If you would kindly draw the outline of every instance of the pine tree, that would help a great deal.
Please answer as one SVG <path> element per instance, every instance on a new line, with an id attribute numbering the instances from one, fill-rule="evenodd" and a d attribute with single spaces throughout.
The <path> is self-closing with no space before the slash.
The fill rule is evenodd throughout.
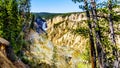
<path id="1" fill-rule="evenodd" d="M 88 6 L 88 4 L 87 0 L 73 0 L 71 1 L 78 2 L 84 2 L 84 6 L 85 4 L 84 8 L 86 12 L 87 21 L 89 29 L 89 35 L 90 39 L 89 37 L 90 42 L 90 46 L 91 54 L 91 58 L 92 68 L 96 68 L 96 52 L 94 42 L 93 32 L 92 34 L 93 30 L 92 29 L 92 24 L 90 20 L 90 14 Z"/>
<path id="2" fill-rule="evenodd" d="M 26 4 L 22 7 L 25 7 L 23 13 L 24 11 L 26 15 L 25 16 L 27 17 L 22 17 L 21 10 L 20 12 L 21 7 L 19 6 L 22 4 L 18 1 L 22 1 L 20 0 L 0 0 L 0 19 L 1 17 L 0 24 L 0 36 L 6 39 L 10 42 L 10 46 L 6 48 L 9 50 L 7 52 L 11 51 L 10 52 L 11 54 L 9 54 L 9 57 L 12 56 L 16 56 L 12 54 L 15 52 L 13 51 L 17 52 L 20 48 L 22 46 L 20 45 L 22 42 L 19 38 L 19 42 L 20 43 L 16 42 L 16 39 L 20 33 L 22 29 L 24 19 L 26 21 L 30 20 L 29 19 L 30 15 L 30 0 L 25 0 L 21 3 L 24 4 Z M 14 58 L 10 58 L 10 60 L 16 59 L 15 57 Z M 12 50 L 14 49 L 14 51 Z"/>
<path id="3" fill-rule="evenodd" d="M 90 0 L 91 4 L 91 6 L 92 18 L 94 23 L 95 35 L 95 40 L 97 41 L 95 41 L 97 49 L 98 60 L 100 67 L 100 68 L 104 68 L 105 64 L 104 66 L 105 62 L 104 64 L 104 60 L 105 56 L 104 58 L 104 53 L 101 41 L 101 37 L 100 28 L 98 23 L 97 12 L 96 8 L 96 4 L 95 0 Z"/>

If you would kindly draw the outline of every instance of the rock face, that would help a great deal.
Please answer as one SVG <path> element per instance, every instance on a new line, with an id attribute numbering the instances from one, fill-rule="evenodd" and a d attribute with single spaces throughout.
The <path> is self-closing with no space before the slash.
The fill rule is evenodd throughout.
<path id="1" fill-rule="evenodd" d="M 58 16 L 52 19 L 47 20 L 48 26 L 47 33 L 48 33 L 47 37 L 45 34 L 41 34 L 39 35 L 36 31 L 31 29 L 30 32 L 29 31 L 26 38 L 26 42 L 28 42 L 28 44 L 27 48 L 23 48 L 24 54 L 24 59 L 29 61 L 30 62 L 34 64 L 30 67 L 40 67 L 42 64 L 42 66 L 46 65 L 50 65 L 47 67 L 51 66 L 49 67 L 66 68 L 77 68 L 79 62 L 81 62 L 80 56 L 80 52 L 81 54 L 85 48 L 83 45 L 87 45 L 88 43 L 87 44 L 88 39 L 85 38 L 76 34 L 71 33 L 71 30 L 69 29 L 75 29 L 80 25 L 84 27 L 86 24 L 83 22 L 79 22 L 80 18 L 77 17 L 82 15 L 79 14 L 72 14 L 72 15 L 64 17 L 60 16 Z M 83 21 L 85 19 L 84 17 Z M 81 14 L 83 15 L 85 14 Z M 81 49 L 83 50 L 80 50 Z"/>
<path id="2" fill-rule="evenodd" d="M 77 68 L 78 64 L 81 62 L 83 62 L 81 58 L 80 59 L 80 54 L 84 53 L 85 49 L 86 49 L 86 45 L 88 45 L 88 38 L 86 38 L 80 35 L 76 34 L 74 34 L 73 30 L 78 28 L 79 26 L 84 27 L 88 28 L 87 27 L 87 24 L 83 21 L 86 20 L 85 14 L 83 13 L 74 13 L 76 14 L 72 14 L 68 16 L 64 16 L 64 17 L 59 15 L 59 16 L 54 17 L 53 19 L 49 19 L 47 20 L 48 26 L 48 37 L 53 43 L 56 47 L 56 58 L 54 59 L 56 64 L 57 68 Z M 89 62 L 87 61 L 85 60 L 85 62 Z"/>
<path id="3" fill-rule="evenodd" d="M 82 62 L 82 59 L 80 59 L 80 55 L 85 49 L 86 48 L 85 45 L 88 45 L 88 39 L 79 35 L 72 33 L 72 30 L 77 28 L 78 26 L 82 26 L 82 27 L 86 26 L 85 22 L 81 22 L 78 20 L 85 20 L 84 16 L 83 15 L 85 14 L 72 14 L 69 16 L 64 16 L 66 17 L 60 16 L 55 17 L 52 19 L 47 20 L 48 26 L 47 33 L 49 34 L 45 35 L 44 33 L 42 34 L 38 34 L 35 30 L 31 29 L 26 35 L 26 42 L 28 42 L 26 47 L 23 48 L 24 54 L 23 59 L 32 63 L 29 64 L 32 64 L 31 67 L 39 67 L 44 66 L 44 65 L 48 67 L 63 68 L 77 68 L 79 63 Z M 78 17 L 81 16 L 82 18 L 82 19 Z M 85 62 L 87 62 L 86 60 Z"/>
<path id="4" fill-rule="evenodd" d="M 7 50 L 7 47 L 11 46 L 9 45 L 9 42 L 3 38 L 0 37 L 0 68 L 26 68 L 26 65 L 21 60 L 19 60 L 19 63 L 18 60 L 14 61 L 14 62 L 10 61 L 10 58 L 9 58 L 10 56 L 8 58 L 8 55 L 10 55 L 13 54 L 12 57 L 15 57 L 13 55 L 16 55 L 14 53 L 12 53 L 12 51 L 9 52 L 9 54 L 8 54 L 8 52 L 7 52 L 8 50 Z M 14 60 L 15 60 L 15 59 Z"/>
<path id="5" fill-rule="evenodd" d="M 66 44 L 64 44 L 69 42 L 75 43 L 73 44 L 72 43 L 71 45 L 75 46 L 74 45 L 76 42 L 81 42 L 79 41 L 81 39 L 80 35 L 78 36 L 79 35 L 74 35 L 71 31 L 72 29 L 76 29 L 80 27 L 83 27 L 88 28 L 87 23 L 85 23 L 86 18 L 85 13 L 76 13 L 74 14 L 67 15 L 65 16 L 59 15 L 55 17 L 51 18 L 53 19 L 49 19 L 47 20 L 48 28 L 48 32 L 47 30 L 49 37 L 49 39 L 56 45 L 60 45 L 58 44 L 62 45 L 60 44 L 64 45 L 68 45 Z M 114 24 L 115 32 L 118 32 L 120 29 L 120 24 Z M 120 45 L 120 38 L 119 34 L 117 35 L 116 33 L 116 41 L 117 45 Z M 109 30 L 109 24 L 106 24 L 101 22 L 100 26 L 103 27 L 108 27 Z M 119 12 L 117 8 L 115 11 L 115 12 Z M 99 14 L 101 14 L 100 12 Z M 72 40 L 73 38 L 73 42 Z M 70 44 L 68 44 L 69 46 Z M 78 38 L 79 36 L 79 39 Z M 64 43 L 63 42 L 64 40 Z"/>
<path id="6" fill-rule="evenodd" d="M 86 67 L 91 65 L 88 63 L 90 62 L 89 55 L 87 50 L 89 50 L 89 41 L 87 33 L 87 31 L 83 31 L 85 36 L 83 36 L 80 32 L 79 34 L 80 29 L 78 32 L 73 31 L 80 28 L 84 29 L 88 29 L 87 24 L 88 23 L 85 23 L 86 18 L 84 13 L 74 13 L 76 14 L 72 14 L 64 16 L 59 15 L 51 19 L 47 19 L 48 28 L 47 29 L 47 35 L 43 33 L 44 34 L 38 34 L 35 30 L 31 29 L 26 35 L 26 39 L 25 39 L 27 43 L 27 47 L 26 45 L 23 49 L 24 53 L 23 59 L 24 57 L 24 61 L 28 61 L 31 63 L 27 63 L 32 67 L 39 68 L 44 66 L 44 68 L 74 68 L 78 68 L 79 63 L 83 63 L 86 64 Z M 119 42 L 120 39 L 118 35 L 117 40 Z M 80 56 L 84 54 L 86 55 L 86 57 Z M 116 43 L 118 44 L 120 43 Z M 86 49 L 87 47 L 88 49 Z M 87 51 L 87 55 L 86 53 Z M 86 58 L 87 56 L 87 60 Z"/>
<path id="7" fill-rule="evenodd" d="M 0 50 L 0 68 L 16 68 L 10 60 L 8 60 L 8 59 Z"/>
<path id="8" fill-rule="evenodd" d="M 87 24 L 83 21 L 86 20 L 85 14 L 83 13 L 79 13 L 81 14 L 75 13 L 77 14 L 72 14 L 68 16 L 63 17 L 61 16 L 54 17 L 53 19 L 48 19 L 47 21 L 48 25 L 48 29 L 47 33 L 48 31 L 48 36 L 51 41 L 56 45 L 65 46 L 63 45 L 67 46 L 74 47 L 78 48 L 82 46 L 80 45 L 85 45 L 87 44 L 83 44 L 89 40 L 87 39 L 86 39 L 83 37 L 79 35 L 75 34 L 72 33 L 72 30 L 75 29 L 76 29 L 81 26 L 82 27 L 86 27 L 87 29 Z"/>
<path id="9" fill-rule="evenodd" d="M 56 24 L 60 22 L 67 21 L 78 22 L 82 20 L 86 20 L 86 18 L 85 13 L 74 13 L 76 14 L 72 14 L 64 16 L 60 15 L 52 18 L 53 19 L 48 19 L 47 21 L 48 27 L 52 27 L 55 23 Z"/>
<path id="10" fill-rule="evenodd" d="M 59 55 L 66 57 L 64 56 L 66 56 L 68 57 L 66 58 L 71 57 L 70 62 L 69 61 L 70 65 L 68 64 L 70 66 L 73 68 L 76 68 L 77 64 L 84 61 L 86 62 L 84 63 L 89 62 L 80 58 L 82 57 L 78 56 L 85 52 L 86 46 L 90 47 L 89 46 L 89 39 L 79 34 L 78 36 L 78 34 L 74 34 L 74 30 L 79 28 L 83 28 L 88 29 L 87 23 L 85 23 L 86 18 L 85 13 L 79 13 L 81 14 L 75 13 L 77 14 L 72 14 L 68 16 L 64 16 L 64 17 L 60 15 L 55 17 L 51 19 L 49 19 L 47 20 L 48 26 L 48 35 L 49 39 L 53 42 L 54 45 L 56 45 Z M 61 61 L 57 60 L 56 63 L 58 67 L 59 68 L 60 66 L 64 66 L 68 65 L 64 62 L 62 62 L 64 59 Z M 120 35 L 118 35 L 116 34 L 116 42 L 118 46 L 119 48 L 120 46 Z M 101 23 L 100 25 L 101 27 L 105 27 L 105 28 L 109 26 L 110 25 L 106 23 L 105 25 L 103 22 L 99 22 Z M 118 32 L 116 31 L 120 30 L 119 25 L 114 24 L 115 32 Z M 60 62 L 64 63 L 66 65 L 62 65 Z M 108 36 L 109 34 L 107 33 L 106 35 Z M 86 32 L 85 34 L 87 34 Z M 60 48 L 60 52 L 59 50 Z"/>
<path id="11" fill-rule="evenodd" d="M 6 57 L 6 48 L 5 50 L 6 46 L 9 46 L 9 42 L 3 38 L 0 37 L 0 50 Z"/>
<path id="12" fill-rule="evenodd" d="M 9 58 L 6 57 L 6 49 L 5 49 L 7 45 L 8 47 L 9 43 L 9 42 L 3 38 L 0 37 L 0 68 L 15 68 L 15 67 L 11 61 L 7 59 Z"/>

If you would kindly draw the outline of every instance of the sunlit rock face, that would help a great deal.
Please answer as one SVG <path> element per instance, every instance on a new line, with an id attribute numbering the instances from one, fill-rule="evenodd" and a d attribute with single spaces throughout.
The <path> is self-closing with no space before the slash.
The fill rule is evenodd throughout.
<path id="1" fill-rule="evenodd" d="M 48 27 L 48 31 L 47 29 L 49 39 L 56 45 L 61 45 L 62 46 L 63 45 L 68 46 L 75 47 L 75 45 L 78 46 L 82 46 L 80 45 L 84 42 L 82 41 L 85 40 L 84 43 L 87 42 L 88 39 L 86 39 L 83 37 L 79 35 L 75 34 L 72 33 L 72 29 L 75 29 L 79 27 L 79 26 L 86 27 L 87 29 L 87 24 L 83 21 L 87 19 L 86 18 L 85 13 L 79 13 L 81 14 L 75 13 L 77 14 L 72 14 L 68 16 L 63 17 L 61 16 L 56 16 L 55 18 L 49 19 L 47 21 Z M 53 20 L 55 21 L 52 21 Z"/>
<path id="2" fill-rule="evenodd" d="M 52 20 L 52 22 L 56 23 L 59 22 L 63 21 L 63 18 L 60 16 L 56 16 L 58 17 L 54 17 Z"/>
<path id="3" fill-rule="evenodd" d="M 88 46 L 88 41 L 89 39 L 77 34 L 74 34 L 72 30 L 75 29 L 76 29 L 80 26 L 85 27 L 87 28 L 87 24 L 83 21 L 86 20 L 85 14 L 83 13 L 80 14 L 76 13 L 77 14 L 72 14 L 68 16 L 63 16 L 65 17 L 59 16 L 57 17 L 56 15 L 56 17 L 52 19 L 48 19 L 47 21 L 48 25 L 48 31 L 47 29 L 48 35 L 49 40 L 51 40 L 55 46 L 56 48 L 56 52 L 55 56 L 56 54 L 54 61 L 55 59 L 55 65 L 59 68 L 77 68 L 79 63 L 83 61 L 80 57 L 80 54 L 84 53 L 86 46 L 87 44 Z M 85 62 L 87 62 L 86 59 Z M 53 20 L 55 21 L 52 21 Z"/>
<path id="4" fill-rule="evenodd" d="M 76 29 L 80 27 L 88 28 L 86 21 L 85 23 L 86 17 L 85 13 L 82 13 L 78 14 L 70 14 L 72 15 L 62 17 L 61 15 L 61 18 L 59 14 L 58 18 L 56 15 L 55 19 L 59 20 L 59 21 L 53 20 L 55 21 L 52 21 L 54 18 L 53 19 L 49 19 L 47 20 L 48 26 L 48 38 L 52 41 L 55 46 L 56 44 L 56 47 L 58 47 L 57 51 L 58 49 L 58 53 L 60 48 L 63 49 L 64 49 L 65 46 L 66 51 L 63 50 L 59 55 L 62 54 L 63 56 L 67 56 L 72 57 L 69 63 L 70 63 L 73 68 L 75 68 L 76 65 L 81 62 L 84 61 L 84 60 L 83 60 L 78 56 L 85 52 L 86 45 L 88 45 L 89 47 L 88 41 L 89 43 L 89 38 L 85 38 L 84 36 L 76 34 L 73 33 L 72 29 Z M 120 44 L 120 36 L 118 35 L 116 35 L 116 42 L 118 46 L 119 48 L 120 46 L 119 46 Z M 110 25 L 107 23 L 102 25 L 102 21 L 100 26 L 104 26 L 106 28 L 107 26 L 109 30 L 109 28 L 108 26 Z M 118 31 L 119 27 L 118 29 L 119 25 L 114 25 L 116 30 L 114 31 Z M 59 66 L 58 67 L 60 66 L 60 61 L 56 61 L 56 64 L 57 62 Z M 89 62 L 87 61 L 85 59 L 85 63 L 86 62 Z M 108 32 L 106 35 L 108 36 Z M 74 53 L 78 52 L 77 53 L 77 54 Z M 61 53 L 64 52 L 63 54 Z M 64 64 L 66 65 L 65 62 Z M 60 18 L 60 20 L 58 19 Z"/>
<path id="5" fill-rule="evenodd" d="M 78 22 L 82 20 L 86 20 L 86 16 L 85 13 L 74 13 L 76 14 L 65 15 L 67 16 L 60 15 L 56 16 L 51 19 L 48 19 L 47 21 L 48 27 L 54 26 L 53 25 L 63 21 L 68 21 L 66 20 L 70 21 L 74 22 L 72 21 L 77 22 Z"/>
<path id="6" fill-rule="evenodd" d="M 53 43 L 57 45 L 62 45 L 60 44 L 65 45 L 69 45 L 70 47 L 70 42 L 73 47 L 75 45 L 72 43 L 76 42 L 75 39 L 77 38 L 79 37 L 79 38 L 77 41 L 79 44 L 78 44 L 80 47 L 80 42 L 79 39 L 83 38 L 83 36 L 81 37 L 77 36 L 79 35 L 75 35 L 71 33 L 71 29 L 75 29 L 79 27 L 84 27 L 88 28 L 87 23 L 85 22 L 87 19 L 85 13 L 74 13 L 76 14 L 72 14 L 64 16 L 64 17 L 61 15 L 51 18 L 53 19 L 48 19 L 47 21 L 48 27 L 48 31 L 49 39 L 52 40 Z M 117 33 L 120 29 L 120 24 L 114 24 L 115 33 L 116 31 Z M 119 35 L 116 34 L 116 35 L 115 39 L 116 37 L 116 42 L 118 46 L 119 48 L 120 46 L 119 46 L 120 44 L 120 39 Z M 101 22 L 100 26 L 108 27 L 109 30 L 109 24 L 107 23 L 105 24 Z M 117 11 L 115 12 L 119 12 L 118 8 L 113 10 Z M 83 40 L 84 39 L 80 40 L 83 41 Z M 100 12 L 99 14 L 101 14 Z M 53 20 L 55 21 L 52 21 Z"/>

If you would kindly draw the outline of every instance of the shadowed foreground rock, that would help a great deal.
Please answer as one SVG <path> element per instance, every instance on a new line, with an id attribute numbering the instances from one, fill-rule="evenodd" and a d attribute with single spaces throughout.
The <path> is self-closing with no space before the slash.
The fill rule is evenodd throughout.
<path id="1" fill-rule="evenodd" d="M 26 65 L 20 60 L 15 59 L 15 57 L 18 57 L 14 54 L 13 49 L 10 47 L 10 45 L 9 45 L 10 43 L 6 40 L 5 39 L 0 37 L 0 68 L 27 68 Z M 14 57 L 14 56 L 16 56 Z"/>
<path id="2" fill-rule="evenodd" d="M 9 61 L 5 55 L 4 57 L 4 55 L 1 51 L 0 53 L 0 68 L 16 68 L 12 63 L 10 60 Z"/>

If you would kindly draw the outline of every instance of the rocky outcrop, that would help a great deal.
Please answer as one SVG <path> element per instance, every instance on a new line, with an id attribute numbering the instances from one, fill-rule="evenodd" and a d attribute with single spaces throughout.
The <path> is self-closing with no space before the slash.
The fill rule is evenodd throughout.
<path id="1" fill-rule="evenodd" d="M 13 64 L 7 57 L 6 50 L 6 46 L 9 46 L 9 42 L 3 38 L 0 37 L 0 68 L 16 68 Z"/>
<path id="2" fill-rule="evenodd" d="M 9 55 L 8 52 L 7 47 L 11 46 L 9 45 L 10 43 L 6 40 L 5 39 L 0 37 L 0 68 L 26 68 L 26 66 L 20 59 L 19 61 L 14 59 L 16 61 L 12 62 L 9 57 L 11 56 L 7 56 L 10 55 L 12 52 L 13 56 L 12 54 L 12 59 L 14 56 L 13 55 L 16 55 L 11 51 L 10 50 Z"/>
<path id="3" fill-rule="evenodd" d="M 8 59 L 1 51 L 0 54 L 0 68 L 16 68 L 10 60 L 8 60 Z"/>
<path id="4" fill-rule="evenodd" d="M 5 39 L 0 37 L 0 50 L 6 57 L 6 48 L 5 50 L 6 46 L 9 46 L 10 43 L 6 40 Z"/>

